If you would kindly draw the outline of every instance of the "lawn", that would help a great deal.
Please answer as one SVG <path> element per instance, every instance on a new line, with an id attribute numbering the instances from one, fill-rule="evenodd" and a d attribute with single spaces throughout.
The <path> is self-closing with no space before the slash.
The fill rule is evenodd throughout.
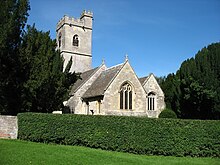
<path id="1" fill-rule="evenodd" d="M 121 165 L 119 164 L 127 165 L 131 164 L 140 165 L 146 164 L 153 165 L 212 165 L 220 165 L 220 158 L 201 158 L 181 157 L 177 157 L 153 156 L 137 155 L 125 153 L 106 151 L 102 150 L 76 146 L 52 145 L 16 140 L 6 140 L 0 139 L 0 165 L 15 165 L 36 164 L 45 165 L 63 164 L 85 165 L 95 165 L 114 164 Z"/>

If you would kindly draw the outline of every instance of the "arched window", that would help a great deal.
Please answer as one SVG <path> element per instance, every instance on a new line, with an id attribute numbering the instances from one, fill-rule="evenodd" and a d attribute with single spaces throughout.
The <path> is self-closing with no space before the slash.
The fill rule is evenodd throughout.
<path id="1" fill-rule="evenodd" d="M 120 91 L 120 109 L 132 109 L 132 88 L 130 84 L 126 83 L 125 84 L 121 86 Z"/>
<path id="2" fill-rule="evenodd" d="M 151 91 L 148 95 L 148 110 L 155 110 L 156 104 L 156 95 L 152 92 Z"/>
<path id="3" fill-rule="evenodd" d="M 58 45 L 59 49 L 61 46 L 61 42 L 62 36 L 60 32 L 58 39 Z"/>
<path id="4" fill-rule="evenodd" d="M 78 35 L 74 35 L 73 38 L 73 46 L 79 46 L 79 39 Z"/>

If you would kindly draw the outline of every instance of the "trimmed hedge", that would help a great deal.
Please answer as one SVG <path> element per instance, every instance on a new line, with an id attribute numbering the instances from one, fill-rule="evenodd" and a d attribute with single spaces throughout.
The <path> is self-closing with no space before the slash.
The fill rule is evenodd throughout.
<path id="1" fill-rule="evenodd" d="M 165 109 L 159 114 L 159 118 L 175 118 L 176 120 L 177 116 L 176 113 L 173 111 L 169 109 Z"/>
<path id="2" fill-rule="evenodd" d="M 187 156 L 200 157 L 220 157 L 220 121 L 185 120 L 175 119 L 152 119 L 140 117 L 110 116 L 97 116 L 75 115 L 64 114 L 62 115 L 47 114 L 27 113 L 18 114 L 18 135 L 19 139 L 27 140 L 36 142 L 64 144 L 71 145 L 80 145 L 95 148 L 99 148 L 107 150 L 127 152 L 138 154 L 157 155 Z"/>

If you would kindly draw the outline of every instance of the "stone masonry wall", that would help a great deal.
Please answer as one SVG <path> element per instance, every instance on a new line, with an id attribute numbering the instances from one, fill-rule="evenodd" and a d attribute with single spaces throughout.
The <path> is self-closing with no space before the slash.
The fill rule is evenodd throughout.
<path id="1" fill-rule="evenodd" d="M 133 70 L 128 62 L 127 61 L 117 76 L 105 92 L 105 94 L 103 102 L 103 110 L 101 110 L 101 114 L 106 115 L 126 115 L 141 116 L 145 116 L 146 114 L 146 94 L 138 79 L 135 74 Z M 119 92 L 121 85 L 126 82 L 127 82 L 132 86 L 133 90 L 133 101 L 132 110 L 120 110 L 120 103 Z"/>
<path id="2" fill-rule="evenodd" d="M 64 64 L 63 68 L 65 69 L 71 57 L 72 57 L 72 65 L 70 69 L 70 72 L 83 72 L 92 69 L 92 18 L 93 16 L 91 12 L 85 12 L 81 15 L 83 16 L 79 19 L 76 19 L 66 16 L 63 17 L 58 24 L 56 29 L 57 33 L 57 43 L 59 39 L 58 39 L 61 35 L 61 46 L 59 47 L 62 57 L 63 55 L 64 60 Z M 78 46 L 73 46 L 73 38 L 74 34 L 78 36 L 79 44 Z"/>
<path id="3" fill-rule="evenodd" d="M 161 112 L 165 107 L 164 96 L 164 94 L 158 83 L 153 75 L 151 74 L 147 82 L 144 84 L 144 88 L 147 93 L 154 92 L 156 95 L 156 102 L 155 106 L 156 110 L 154 111 L 150 111 L 152 110 L 148 111 L 147 109 L 148 117 L 155 117 L 157 118 Z"/>
<path id="4" fill-rule="evenodd" d="M 100 67 L 88 81 L 86 81 L 86 82 L 83 86 L 79 88 L 75 94 L 74 92 L 74 96 L 73 96 L 68 100 L 68 104 L 73 113 L 78 114 L 87 114 L 87 110 L 85 108 L 85 103 L 82 102 L 81 98 L 83 95 L 89 88 L 92 84 L 98 77 L 106 68 L 105 64 L 101 65 Z"/>
<path id="5" fill-rule="evenodd" d="M 0 115 L 0 138 L 15 139 L 17 139 L 18 126 L 17 121 L 17 116 L 6 116 Z"/>

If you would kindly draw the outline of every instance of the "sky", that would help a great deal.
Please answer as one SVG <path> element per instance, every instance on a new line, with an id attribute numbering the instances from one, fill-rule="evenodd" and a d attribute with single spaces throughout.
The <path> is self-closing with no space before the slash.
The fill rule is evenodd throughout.
<path id="1" fill-rule="evenodd" d="M 220 0 L 30 0 L 30 4 L 31 10 L 29 11 L 28 24 L 34 24 L 38 30 L 49 31 L 52 39 L 56 39 L 56 24 L 65 14 L 75 18 L 79 18 L 83 10 L 92 11 L 94 20 L 93 22 L 92 45 L 92 64 L 94 68 L 101 64 L 103 59 L 108 67 L 119 64 L 124 62 L 127 53 L 129 62 L 139 78 L 153 73 L 157 76 L 165 76 L 171 73 L 176 73 L 183 61 L 189 58 L 194 57 L 196 53 L 204 47 L 216 42 L 220 42 Z"/>

